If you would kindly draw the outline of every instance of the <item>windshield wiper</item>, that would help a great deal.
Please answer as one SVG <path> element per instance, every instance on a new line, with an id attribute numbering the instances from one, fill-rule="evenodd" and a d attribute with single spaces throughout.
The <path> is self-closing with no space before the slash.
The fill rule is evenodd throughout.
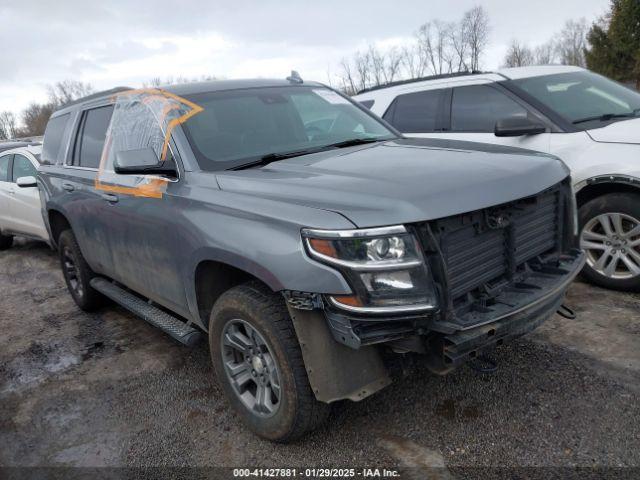
<path id="1" fill-rule="evenodd" d="M 369 137 L 367 138 L 354 138 L 328 145 L 324 148 L 343 148 L 360 145 L 378 142 L 383 140 L 375 137 Z"/>
<path id="2" fill-rule="evenodd" d="M 343 141 L 310 149 L 279 153 L 271 153 L 261 156 L 258 160 L 231 168 L 231 170 L 241 170 L 259 166 L 265 166 L 273 162 L 286 159 L 319 152 L 336 148 L 342 148 L 378 142 L 383 140 L 376 138 L 355 138 Z"/>
<path id="3" fill-rule="evenodd" d="M 608 121 L 617 118 L 631 118 L 636 117 L 637 109 L 632 112 L 618 113 L 611 113 L 588 117 L 576 120 L 571 123 L 576 124 L 592 121 Z"/>
<path id="4" fill-rule="evenodd" d="M 307 149 L 303 150 L 289 152 L 277 153 L 271 153 L 261 156 L 258 160 L 232 168 L 232 170 L 240 170 L 250 168 L 257 166 L 265 166 L 273 162 L 317 152 L 319 149 Z"/>

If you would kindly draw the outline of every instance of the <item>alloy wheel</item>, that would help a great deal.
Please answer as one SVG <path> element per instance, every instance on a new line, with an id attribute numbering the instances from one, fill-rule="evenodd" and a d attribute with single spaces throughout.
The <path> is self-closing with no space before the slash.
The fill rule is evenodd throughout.
<path id="1" fill-rule="evenodd" d="M 626 214 L 618 213 L 606 213 L 594 217 L 586 223 L 581 233 L 580 246 L 585 252 L 588 265 L 599 274 L 612 279 L 631 279 L 640 275 L 640 220 Z"/>
<path id="2" fill-rule="evenodd" d="M 78 269 L 76 265 L 75 259 L 71 250 L 69 247 L 64 247 L 63 252 L 63 260 L 64 274 L 68 281 L 72 291 L 79 297 L 82 297 L 83 293 L 82 283 L 80 281 Z"/>
<path id="3" fill-rule="evenodd" d="M 269 417 L 275 414 L 280 406 L 281 388 L 279 373 L 276 363 L 267 343 L 262 335 L 246 321 L 239 319 L 234 319 L 227 322 L 222 332 L 221 343 L 222 360 L 227 378 L 234 391 L 246 408 L 254 414 L 261 417 Z"/>

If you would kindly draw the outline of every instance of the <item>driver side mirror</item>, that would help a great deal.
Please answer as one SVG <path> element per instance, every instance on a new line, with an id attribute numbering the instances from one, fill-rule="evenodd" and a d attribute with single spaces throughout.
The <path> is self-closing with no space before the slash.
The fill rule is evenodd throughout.
<path id="1" fill-rule="evenodd" d="M 534 135 L 544 133 L 546 132 L 546 127 L 540 123 L 535 122 L 527 117 L 515 116 L 498 120 L 495 125 L 494 132 L 496 137 L 514 137 L 528 135 Z"/>
<path id="2" fill-rule="evenodd" d="M 18 187 L 23 188 L 28 188 L 37 187 L 37 182 L 36 177 L 32 176 L 24 176 L 26 177 L 21 177 L 17 178 L 16 183 Z"/>
<path id="3" fill-rule="evenodd" d="M 116 157 L 114 161 L 114 170 L 116 174 L 135 175 L 144 175 L 151 174 L 177 176 L 176 167 L 167 161 L 161 162 L 152 148 L 147 147 L 140 149 L 120 151 L 116 153 Z"/>

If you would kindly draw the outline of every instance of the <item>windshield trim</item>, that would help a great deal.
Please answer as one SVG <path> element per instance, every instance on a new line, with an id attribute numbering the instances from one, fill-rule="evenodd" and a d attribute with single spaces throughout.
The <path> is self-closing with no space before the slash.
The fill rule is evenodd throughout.
<path id="1" fill-rule="evenodd" d="M 203 95 L 224 95 L 230 93 L 234 93 L 255 90 L 279 89 L 292 87 L 311 90 L 320 89 L 325 89 L 336 93 L 348 101 L 351 106 L 356 108 L 381 126 L 389 134 L 381 135 L 377 138 L 373 137 L 362 136 L 366 139 L 371 138 L 378 142 L 404 138 L 403 134 L 368 109 L 341 92 L 326 85 L 314 82 L 309 84 L 275 85 L 257 86 L 219 90 L 206 90 L 195 92 L 184 97 L 198 104 L 197 97 Z M 197 165 L 200 170 L 210 172 L 217 172 L 242 169 L 259 164 L 263 157 L 272 153 L 279 154 L 281 152 L 265 152 L 261 154 L 242 158 L 237 158 L 227 161 L 219 161 L 219 168 L 213 169 L 203 167 L 199 158 L 196 145 L 187 125 L 181 125 L 181 130 L 189 146 Z M 311 151 L 300 153 L 304 155 L 334 149 L 333 142 L 325 145 L 320 145 L 309 147 Z M 303 151 L 304 147 L 296 150 Z M 290 152 L 283 151 L 285 155 Z"/>

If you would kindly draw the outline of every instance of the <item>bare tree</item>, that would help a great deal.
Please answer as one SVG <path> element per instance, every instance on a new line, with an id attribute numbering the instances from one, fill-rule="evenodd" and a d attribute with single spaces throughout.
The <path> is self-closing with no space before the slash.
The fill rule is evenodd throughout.
<path id="1" fill-rule="evenodd" d="M 365 55 L 366 60 L 369 64 L 370 77 L 374 85 L 377 86 L 387 83 L 384 77 L 385 71 L 385 59 L 383 54 L 373 45 L 369 45 L 367 52 Z"/>
<path id="2" fill-rule="evenodd" d="M 504 60 L 504 67 L 517 67 L 533 65 L 534 63 L 534 53 L 527 45 L 523 44 L 516 40 L 512 40 Z"/>
<path id="3" fill-rule="evenodd" d="M 3 111 L 0 115 L 0 140 L 12 139 L 16 137 L 17 129 L 16 120 L 15 116 L 12 112 L 8 111 Z"/>
<path id="4" fill-rule="evenodd" d="M 585 56 L 586 40 L 586 35 L 588 30 L 587 21 L 583 18 L 576 21 L 572 20 L 568 20 L 565 24 L 558 37 L 556 50 L 559 58 L 560 63 L 567 65 L 574 65 L 584 67 L 586 66 Z"/>
<path id="5" fill-rule="evenodd" d="M 450 39 L 452 47 L 455 52 L 456 62 L 456 67 L 457 72 L 469 70 L 469 40 L 468 25 L 466 21 L 461 21 L 451 27 L 450 34 Z"/>
<path id="6" fill-rule="evenodd" d="M 552 40 L 551 40 L 541 45 L 538 45 L 534 50 L 534 63 L 537 65 L 547 65 L 552 64 L 556 61 L 557 57 L 556 52 L 556 46 Z"/>
<path id="7" fill-rule="evenodd" d="M 88 83 L 72 80 L 64 80 L 51 85 L 47 86 L 49 101 L 54 107 L 60 106 L 79 98 L 89 95 L 94 91 L 92 86 Z"/>
<path id="8" fill-rule="evenodd" d="M 426 69 L 426 62 L 421 54 L 421 50 L 416 44 L 411 44 L 405 45 L 401 48 L 401 64 L 404 70 L 405 74 L 408 78 L 418 78 L 424 76 Z"/>
<path id="9" fill-rule="evenodd" d="M 400 76 L 401 71 L 402 59 L 402 53 L 401 49 L 396 46 L 392 46 L 385 54 L 384 71 L 384 76 L 387 83 L 393 82 L 396 78 Z"/>
<path id="10" fill-rule="evenodd" d="M 416 34 L 417 45 L 427 62 L 432 73 L 436 75 L 451 72 L 453 68 L 455 53 L 451 43 L 451 31 L 454 26 L 450 23 L 435 20 L 426 23 L 421 26 Z"/>
<path id="11" fill-rule="evenodd" d="M 366 88 L 370 85 L 371 77 L 372 77 L 370 56 L 369 56 L 368 52 L 363 53 L 361 52 L 357 52 L 354 58 L 354 66 L 356 74 L 356 91 L 362 90 Z"/>
<path id="12" fill-rule="evenodd" d="M 462 21 L 463 25 L 463 29 L 466 34 L 469 58 L 469 63 L 468 67 L 473 71 L 480 69 L 480 64 L 482 56 L 488 44 L 490 30 L 488 14 L 482 6 L 478 5 L 464 13 Z"/>
<path id="13" fill-rule="evenodd" d="M 339 75 L 340 80 L 342 84 L 342 90 L 349 95 L 353 95 L 357 92 L 355 75 L 351 64 L 350 60 L 346 58 L 343 58 L 340 63 L 341 72 Z"/>
<path id="14" fill-rule="evenodd" d="M 24 127 L 20 132 L 20 136 L 36 136 L 43 135 L 49 118 L 53 112 L 54 108 L 55 108 L 53 104 L 44 104 L 32 103 L 22 112 L 22 122 Z"/>

